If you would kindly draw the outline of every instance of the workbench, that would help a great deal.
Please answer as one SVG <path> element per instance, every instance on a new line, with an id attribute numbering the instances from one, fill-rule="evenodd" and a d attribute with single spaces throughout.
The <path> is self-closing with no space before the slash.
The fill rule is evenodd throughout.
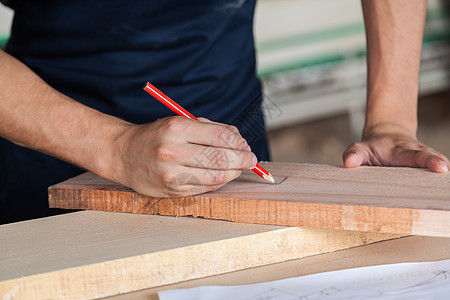
<path id="1" fill-rule="evenodd" d="M 206 285 L 229 285 L 253 283 L 340 269 L 398 262 L 443 260 L 450 258 L 450 238 L 403 236 L 393 234 L 291 227 L 237 223 L 188 217 L 174 217 L 106 212 L 82 211 L 73 213 L 0 226 L 0 294 L 3 299 L 68 299 L 99 298 L 110 295 L 114 299 L 156 299 L 158 290 Z"/>

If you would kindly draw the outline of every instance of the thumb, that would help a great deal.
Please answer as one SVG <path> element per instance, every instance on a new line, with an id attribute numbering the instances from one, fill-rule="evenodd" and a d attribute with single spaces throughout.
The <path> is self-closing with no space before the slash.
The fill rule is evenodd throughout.
<path id="1" fill-rule="evenodd" d="M 353 145 L 350 147 L 344 152 L 343 157 L 344 166 L 347 168 L 353 168 L 361 166 L 362 164 L 366 163 L 363 152 L 359 150 L 356 146 L 357 145 Z"/>
<path id="2" fill-rule="evenodd" d="M 344 157 L 344 166 L 347 168 L 353 168 L 358 167 L 362 165 L 364 161 L 364 159 L 361 153 L 355 152 L 351 153 L 350 153 Z"/>

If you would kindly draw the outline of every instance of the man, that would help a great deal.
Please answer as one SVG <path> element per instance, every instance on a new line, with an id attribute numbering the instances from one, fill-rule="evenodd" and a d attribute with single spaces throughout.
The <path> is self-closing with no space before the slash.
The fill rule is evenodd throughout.
<path id="1" fill-rule="evenodd" d="M 51 1 L 15 0 L 12 4 L 15 14 L 11 35 L 5 52 L 0 53 L 0 135 L 6 139 L 0 141 L 0 218 L 2 223 L 48 215 L 46 188 L 50 185 L 80 173 L 82 168 L 151 196 L 179 196 L 215 190 L 238 176 L 242 170 L 252 168 L 258 159 L 269 159 L 264 132 L 248 146 L 245 138 L 255 124 L 264 124 L 260 112 L 261 94 L 260 81 L 256 78 L 252 30 L 255 0 L 241 1 L 220 0 L 212 1 L 135 1 L 131 4 L 126 0 L 104 1 Z M 421 42 L 427 2 L 421 0 L 405 1 L 363 1 L 368 40 L 369 69 L 367 118 L 362 142 L 352 145 L 344 154 L 344 166 L 375 165 L 425 167 L 436 172 L 447 172 L 449 163 L 444 156 L 422 145 L 416 138 L 416 113 Z M 170 111 L 142 91 L 142 86 L 147 80 L 151 82 L 195 115 L 203 116 L 220 123 L 215 123 L 202 118 L 200 122 L 180 117 L 159 118 L 171 115 Z M 201 159 L 202 153 L 214 153 L 206 159 Z M 223 124 L 236 124 L 237 129 Z"/>

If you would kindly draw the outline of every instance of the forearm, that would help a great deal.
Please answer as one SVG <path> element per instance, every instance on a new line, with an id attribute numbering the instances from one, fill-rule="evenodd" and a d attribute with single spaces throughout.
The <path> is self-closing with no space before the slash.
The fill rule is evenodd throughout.
<path id="1" fill-rule="evenodd" d="M 362 0 L 367 37 L 368 80 L 366 122 L 363 133 L 362 141 L 353 144 L 343 153 L 344 166 L 351 168 L 363 165 L 392 166 L 427 168 L 435 172 L 444 173 L 448 171 L 449 161 L 445 156 L 419 142 L 416 137 L 417 125 L 417 106 L 420 57 L 427 2 L 423 0 Z"/>
<path id="2" fill-rule="evenodd" d="M 242 169 L 253 169 L 257 160 L 236 128 L 218 123 L 192 120 L 180 117 L 165 118 L 145 125 L 134 125 L 87 107 L 58 92 L 45 83 L 27 67 L 0 50 L 0 135 L 16 143 L 51 155 L 94 172 L 103 177 L 130 187 L 143 194 L 154 196 L 184 196 L 214 190 L 240 175 Z M 198 160 L 199 155 L 206 152 L 213 153 L 210 159 L 203 161 Z"/>
<path id="3" fill-rule="evenodd" d="M 364 134 L 370 134 L 374 128 L 384 127 L 388 130 L 396 129 L 415 136 L 417 127 L 417 109 L 418 83 L 420 64 L 420 55 L 426 11 L 427 1 L 423 0 L 362 0 L 367 36 L 368 82 L 366 124 Z"/>
<path id="4" fill-rule="evenodd" d="M 0 50 L 0 87 L 0 136 L 20 145 L 43 152 L 102 175 L 108 173 L 112 163 L 112 144 L 120 135 L 127 123 L 119 119 L 98 112 L 75 101 L 53 89 L 23 64 L 4 52 Z"/>

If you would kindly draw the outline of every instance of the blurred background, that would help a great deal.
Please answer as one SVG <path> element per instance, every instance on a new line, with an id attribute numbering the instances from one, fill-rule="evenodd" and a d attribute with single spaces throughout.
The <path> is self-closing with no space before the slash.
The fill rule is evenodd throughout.
<path id="1" fill-rule="evenodd" d="M 365 56 L 365 36 L 360 0 L 258 0 L 257 5 L 254 30 L 256 41 L 258 73 L 264 83 L 264 109 L 273 161 L 320 163 L 342 165 L 341 156 L 346 147 L 360 138 L 364 121 L 366 73 Z M 440 0 L 429 0 L 426 27 L 423 45 L 420 81 L 419 116 L 419 139 L 429 146 L 450 157 L 450 1 Z M 0 5 L 0 47 L 7 41 L 12 15 L 11 9 Z"/>
<path id="2" fill-rule="evenodd" d="M 264 83 L 266 117 L 273 161 L 324 163 L 342 165 L 342 152 L 351 144 L 360 139 L 364 121 L 366 86 L 365 38 L 361 4 L 359 0 L 259 0 L 257 6 L 255 25 L 255 34 L 257 42 L 258 64 L 258 72 Z M 429 146 L 450 157 L 450 1 L 430 0 L 428 9 L 421 64 L 419 111 L 419 139 Z"/>

